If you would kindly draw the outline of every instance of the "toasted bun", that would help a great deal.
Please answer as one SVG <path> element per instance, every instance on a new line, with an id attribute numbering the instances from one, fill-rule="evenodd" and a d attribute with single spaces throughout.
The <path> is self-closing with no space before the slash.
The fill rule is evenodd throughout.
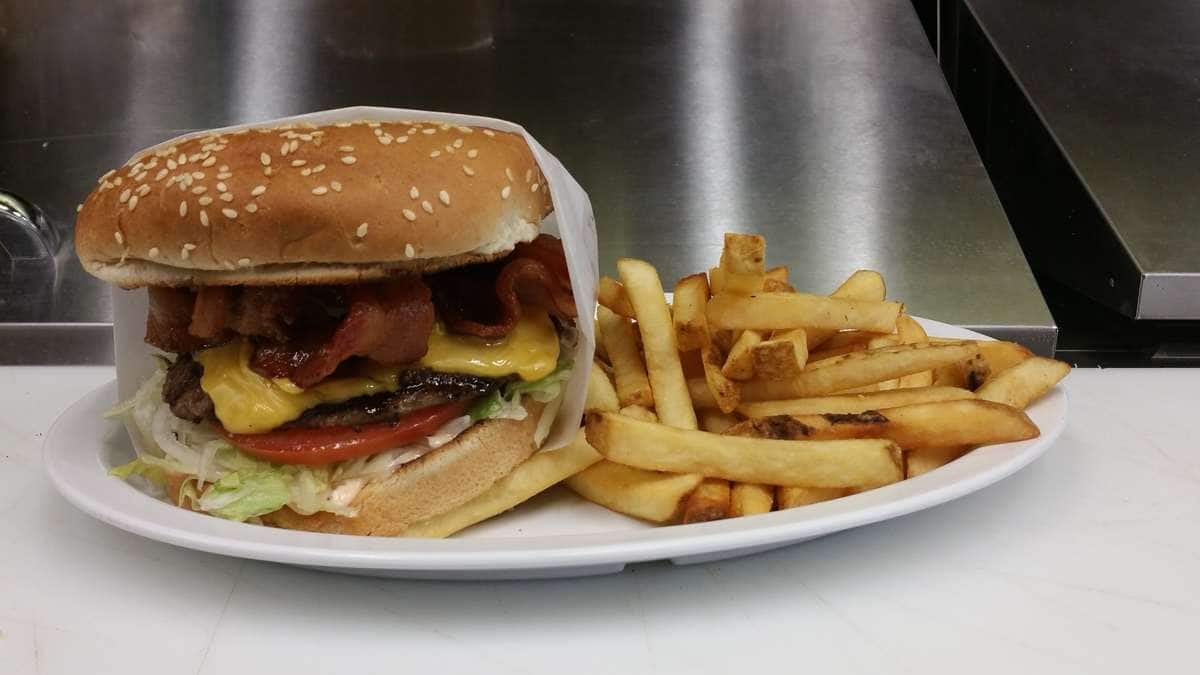
<path id="1" fill-rule="evenodd" d="M 552 209 L 549 190 L 525 140 L 516 134 L 427 122 L 359 122 L 318 126 L 294 125 L 197 136 L 174 145 L 144 151 L 121 168 L 107 173 L 81 206 L 75 232 L 77 253 L 86 270 L 120 286 L 349 283 L 403 273 L 432 271 L 496 258 L 537 235 L 540 222 Z"/>

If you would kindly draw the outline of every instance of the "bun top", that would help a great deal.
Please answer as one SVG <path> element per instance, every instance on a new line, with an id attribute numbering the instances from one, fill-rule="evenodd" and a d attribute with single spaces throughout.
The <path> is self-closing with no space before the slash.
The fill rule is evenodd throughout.
<path id="1" fill-rule="evenodd" d="M 203 135 L 140 153 L 124 166 L 106 173 L 81 206 L 75 229 L 76 249 L 85 270 L 121 286 L 346 283 L 382 278 L 399 273 L 432 271 L 502 257 L 521 241 L 533 240 L 552 207 L 548 186 L 525 140 L 518 134 L 432 122 L 355 121 L 321 126 L 297 124 Z"/>

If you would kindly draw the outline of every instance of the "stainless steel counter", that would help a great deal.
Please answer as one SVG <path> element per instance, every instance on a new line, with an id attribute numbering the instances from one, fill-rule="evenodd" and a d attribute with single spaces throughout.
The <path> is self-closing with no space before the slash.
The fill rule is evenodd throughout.
<path id="1" fill-rule="evenodd" d="M 1033 0 L 964 0 L 967 7 L 1101 213 L 1095 232 L 1080 221 L 1038 224 L 1038 228 L 1061 228 L 1065 232 L 1044 244 L 1056 254 L 1068 247 L 1082 264 L 1061 261 L 1054 266 L 1060 280 L 1137 319 L 1200 319 L 1200 96 L 1200 5 L 1186 0 L 1105 1 L 1066 0 L 1050 3 Z"/>
<path id="2" fill-rule="evenodd" d="M 96 4 L 2 0 L 0 26 L 9 25 L 0 54 L 0 185 L 34 201 L 67 236 L 68 246 L 58 254 L 57 276 L 40 284 L 53 296 L 0 294 L 0 362 L 90 362 L 107 359 L 107 289 L 83 273 L 69 252 L 69 234 L 75 206 L 101 172 L 146 145 L 183 131 L 353 104 L 386 105 L 488 114 L 521 122 L 569 167 L 592 197 L 599 227 L 601 270 L 611 271 L 618 255 L 646 257 L 659 265 L 667 282 L 715 262 L 723 230 L 754 231 L 768 235 L 770 264 L 791 264 L 796 285 L 826 291 L 859 266 L 880 269 L 889 280 L 890 295 L 906 300 L 914 313 L 1021 340 L 1043 353 L 1052 350 L 1056 331 L 908 1 L 802 2 L 429 2 L 400 4 L 357 2 L 162 3 L 120 1 Z"/>

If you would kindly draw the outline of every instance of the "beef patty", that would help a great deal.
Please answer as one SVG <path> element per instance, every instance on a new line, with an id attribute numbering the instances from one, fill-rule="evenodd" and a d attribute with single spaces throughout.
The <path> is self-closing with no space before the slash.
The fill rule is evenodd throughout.
<path id="1" fill-rule="evenodd" d="M 503 385 L 508 380 L 478 377 L 469 375 L 442 373 L 426 369 L 408 369 L 400 372 L 396 391 L 355 398 L 345 402 L 319 405 L 307 411 L 299 418 L 285 425 L 289 428 L 304 427 L 356 426 L 394 421 L 407 414 L 420 409 L 456 400 L 477 398 Z M 213 402 L 200 385 L 204 367 L 186 354 L 181 354 L 168 369 L 162 392 L 163 398 L 176 416 L 193 422 L 216 421 Z"/>

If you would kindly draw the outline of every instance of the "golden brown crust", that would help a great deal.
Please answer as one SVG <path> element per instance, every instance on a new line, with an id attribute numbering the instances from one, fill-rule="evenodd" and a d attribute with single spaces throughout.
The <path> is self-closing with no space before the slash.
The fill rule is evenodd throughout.
<path id="1" fill-rule="evenodd" d="M 143 152 L 129 164 L 104 176 L 83 204 L 76 223 L 76 250 L 87 271 L 125 286 L 196 279 L 196 270 L 229 273 L 220 278 L 253 279 L 257 270 L 310 263 L 347 268 L 353 266 L 402 265 L 421 260 L 505 253 L 517 242 L 534 238 L 542 218 L 552 210 L 549 191 L 525 140 L 516 134 L 434 123 L 358 122 L 347 125 L 291 126 L 194 137 L 176 145 Z M 319 275 L 301 275 L 293 283 L 329 283 Z M 154 265 L 131 266 L 137 260 Z"/>
<path id="2" fill-rule="evenodd" d="M 503 419 L 486 420 L 471 427 L 452 442 L 403 466 L 389 476 L 366 484 L 352 503 L 360 510 L 356 517 L 346 517 L 324 512 L 302 517 L 287 507 L 261 517 L 263 522 L 276 527 L 329 533 L 382 536 L 397 536 L 412 523 L 422 521 L 455 508 L 484 492 L 494 483 L 512 471 L 536 451 L 533 441 L 534 430 L 543 408 L 542 404 L 526 403 L 530 413 L 523 421 Z"/>

